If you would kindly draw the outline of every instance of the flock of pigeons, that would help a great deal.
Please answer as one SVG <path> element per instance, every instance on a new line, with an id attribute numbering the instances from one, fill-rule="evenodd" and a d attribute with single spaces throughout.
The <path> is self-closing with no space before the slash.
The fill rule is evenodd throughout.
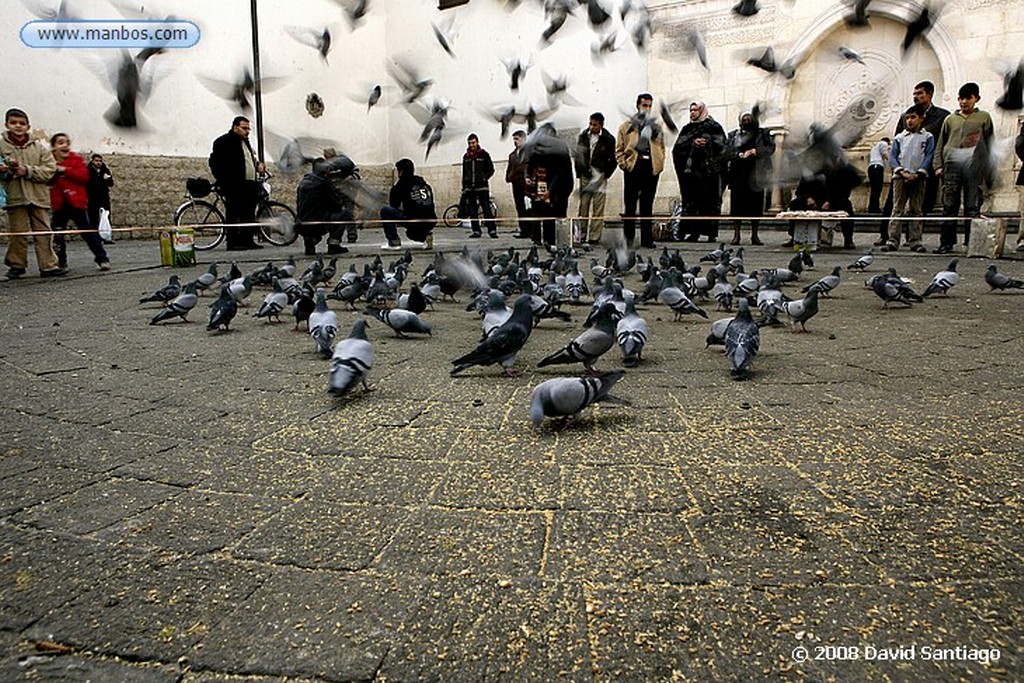
<path id="1" fill-rule="evenodd" d="M 538 425 L 545 417 L 570 418 L 597 401 L 622 401 L 609 392 L 624 375 L 623 370 L 599 371 L 595 364 L 618 345 L 623 366 L 634 367 L 643 362 L 650 329 L 637 307 L 659 302 L 673 311 L 675 320 L 694 315 L 708 320 L 707 306 L 736 315 L 713 322 L 704 347 L 723 345 L 733 379 L 749 378 L 761 341 L 761 328 L 789 322 L 794 332 L 807 332 L 806 324 L 819 312 L 819 303 L 841 285 L 843 267 L 837 266 L 828 274 L 801 287 L 799 297 L 785 294 L 783 288 L 800 284 L 815 261 L 809 251 L 796 252 L 786 266 L 746 271 L 743 249 L 730 250 L 723 243 L 688 267 L 678 249 L 648 259 L 624 248 L 609 250 L 603 264 L 595 257 L 581 271 L 580 254 L 567 247 L 540 253 L 536 245 L 524 254 L 512 247 L 498 253 L 463 250 L 455 256 L 437 252 L 416 283 L 411 274 L 413 259 L 411 250 L 386 265 L 379 255 L 359 269 L 355 263 L 339 274 L 337 256 L 326 262 L 320 254 L 300 273 L 292 257 L 281 267 L 270 263 L 245 276 L 233 263 L 229 273 L 219 278 L 217 263 L 184 286 L 176 273 L 167 284 L 138 301 L 162 305 L 150 321 L 151 326 L 178 319 L 186 321 L 205 291 L 220 291 L 209 308 L 208 333 L 225 333 L 256 287 L 268 290 L 253 316 L 273 323 L 291 315 L 297 331 L 304 322 L 317 353 L 331 361 L 328 392 L 340 397 L 360 386 L 370 392 L 368 377 L 375 360 L 365 317 L 358 318 L 347 337 L 338 340 L 338 318 L 327 302 L 334 301 L 388 326 L 397 337 L 432 335 L 432 325 L 421 316 L 463 291 L 472 294 L 467 310 L 482 321 L 479 345 L 451 361 L 453 377 L 475 366 L 499 366 L 505 375 L 516 377 L 515 360 L 536 326 L 546 320 L 572 321 L 566 305 L 591 305 L 580 333 L 538 362 L 538 367 L 583 364 L 584 377 L 556 377 L 534 387 L 529 416 Z M 884 303 L 909 307 L 931 296 L 946 295 L 959 282 L 956 257 L 918 294 L 892 267 L 864 282 Z M 991 265 L 984 276 L 991 290 L 1024 289 L 1024 281 L 1006 276 Z M 872 266 L 876 257 L 869 250 L 845 269 L 862 273 Z M 641 278 L 637 292 L 624 287 L 632 272 Z"/>

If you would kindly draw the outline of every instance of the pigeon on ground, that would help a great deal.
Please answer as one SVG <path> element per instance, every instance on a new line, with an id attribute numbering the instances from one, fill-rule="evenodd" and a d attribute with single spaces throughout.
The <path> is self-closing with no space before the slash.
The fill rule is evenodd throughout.
<path id="1" fill-rule="evenodd" d="M 288 296 L 283 290 L 280 285 L 280 281 L 275 277 L 273 280 L 273 290 L 267 294 L 262 304 L 254 315 L 257 318 L 266 318 L 268 322 L 273 322 L 275 317 L 279 323 L 281 313 L 287 306 L 289 302 Z"/>
<path id="2" fill-rule="evenodd" d="M 218 280 L 217 263 L 215 262 L 210 264 L 207 271 L 195 279 L 197 293 L 208 289 Z"/>
<path id="3" fill-rule="evenodd" d="M 931 281 L 922 294 L 924 298 L 937 294 L 948 295 L 948 291 L 959 282 L 959 276 L 956 271 L 958 263 L 958 258 L 953 258 L 949 263 L 947 268 L 935 274 Z"/>
<path id="4" fill-rule="evenodd" d="M 450 374 L 455 375 L 470 367 L 500 364 L 506 377 L 518 374 L 512 370 L 517 354 L 528 340 L 533 328 L 533 313 L 530 295 L 520 295 L 515 302 L 512 315 L 507 322 L 495 330 L 471 352 L 452 361 L 454 367 Z"/>
<path id="5" fill-rule="evenodd" d="M 812 291 L 816 291 L 822 296 L 827 297 L 840 283 L 842 269 L 841 266 L 836 266 L 830 275 L 825 276 L 813 283 L 804 287 L 801 291 L 805 293 Z"/>
<path id="6" fill-rule="evenodd" d="M 411 333 L 431 335 L 431 326 L 418 317 L 416 313 L 403 309 L 385 309 L 369 307 L 364 310 L 364 314 L 373 316 L 391 328 L 399 338 L 407 338 L 406 334 Z"/>
<path id="7" fill-rule="evenodd" d="M 571 418 L 593 403 L 607 401 L 628 404 L 627 402 L 614 396 L 609 393 L 614 386 L 625 374 L 621 369 L 581 378 L 572 378 L 560 377 L 547 380 L 536 386 L 531 394 L 530 417 L 535 426 L 539 426 L 545 417 L 564 418 Z"/>
<path id="8" fill-rule="evenodd" d="M 317 350 L 321 355 L 329 358 L 332 354 L 331 344 L 336 336 L 338 324 L 336 314 L 327 308 L 326 296 L 323 287 L 316 290 L 316 305 L 308 320 L 308 326 L 310 334 L 316 344 Z"/>
<path id="9" fill-rule="evenodd" d="M 481 341 L 490 336 L 496 330 L 502 326 L 512 316 L 512 311 L 506 306 L 506 298 L 503 292 L 495 289 L 488 292 L 485 305 L 482 316 L 482 334 Z"/>
<path id="10" fill-rule="evenodd" d="M 153 317 L 149 324 L 154 325 L 179 316 L 183 321 L 188 322 L 187 317 L 188 313 L 194 308 L 198 300 L 195 281 L 186 284 L 182 292 Z"/>
<path id="11" fill-rule="evenodd" d="M 1020 289 L 1024 289 L 1024 280 L 1015 279 L 998 272 L 996 265 L 993 264 L 988 266 L 985 275 L 985 281 L 990 287 L 990 291 L 1010 289 L 1015 288 Z"/>
<path id="12" fill-rule="evenodd" d="M 310 316 L 315 309 L 315 302 L 312 297 L 302 294 L 296 298 L 292 305 L 292 315 L 295 320 L 295 324 L 293 328 L 293 332 L 298 332 L 300 323 L 306 322 L 308 330 Z"/>
<path id="13" fill-rule="evenodd" d="M 728 325 L 725 331 L 724 342 L 731 369 L 731 374 L 734 379 L 741 380 L 749 376 L 751 363 L 758 352 L 760 343 L 759 328 L 752 318 L 747 300 L 741 299 L 739 303 L 737 315 Z"/>
<path id="14" fill-rule="evenodd" d="M 220 297 L 211 305 L 210 319 L 206 329 L 209 331 L 230 331 L 230 323 L 237 314 L 238 306 L 237 302 L 232 297 L 228 285 L 222 285 Z"/>
<path id="15" fill-rule="evenodd" d="M 707 319 L 708 315 L 703 309 L 691 301 L 680 288 L 673 286 L 669 286 L 662 289 L 659 295 L 659 299 L 673 310 L 675 314 L 675 321 L 679 321 L 684 315 L 695 314 Z"/>
<path id="16" fill-rule="evenodd" d="M 870 249 L 869 251 L 861 256 L 853 263 L 847 266 L 847 270 L 852 270 L 862 272 L 874 262 L 874 256 L 873 249 Z"/>
<path id="17" fill-rule="evenodd" d="M 734 316 L 717 320 L 712 323 L 710 331 L 705 340 L 706 345 L 705 348 L 706 349 L 713 345 L 725 346 L 725 333 L 728 326 L 734 319 Z"/>
<path id="18" fill-rule="evenodd" d="M 895 268 L 889 268 L 886 273 L 877 275 L 869 279 L 867 283 L 877 296 L 883 300 L 886 309 L 890 303 L 901 303 L 909 307 L 914 303 L 923 303 L 923 297 L 915 292 L 896 272 Z"/>
<path id="19" fill-rule="evenodd" d="M 165 304 L 178 296 L 181 292 L 180 277 L 176 274 L 172 274 L 169 279 L 168 284 L 152 293 L 148 296 L 139 299 L 139 303 L 157 302 Z"/>
<path id="20" fill-rule="evenodd" d="M 613 302 L 606 302 L 602 306 L 592 325 L 563 348 L 544 358 L 538 363 L 538 367 L 544 367 L 557 364 L 569 364 L 582 362 L 589 372 L 595 372 L 594 362 L 610 349 L 616 343 L 616 323 L 621 317 Z"/>
<path id="21" fill-rule="evenodd" d="M 372 347 L 366 335 L 367 320 L 360 318 L 355 321 L 349 336 L 337 344 L 331 358 L 331 371 L 329 377 L 328 393 L 334 396 L 341 396 L 354 389 L 357 385 L 362 384 L 364 393 L 372 390 L 367 381 L 368 374 L 373 364 L 373 352 Z"/>
<path id="22" fill-rule="evenodd" d="M 632 293 L 624 294 L 625 302 L 625 312 L 616 325 L 616 338 L 623 355 L 623 365 L 630 367 L 636 366 L 639 362 L 643 360 L 642 353 L 648 338 L 648 326 L 645 320 L 637 314 L 635 307 L 635 298 Z"/>
<path id="23" fill-rule="evenodd" d="M 815 290 L 810 290 L 803 299 L 785 302 L 783 302 L 782 307 L 789 317 L 792 322 L 794 331 L 798 331 L 796 327 L 799 323 L 800 329 L 799 331 L 806 332 L 805 323 L 818 313 L 818 292 Z"/>
<path id="24" fill-rule="evenodd" d="M 252 293 L 252 281 L 250 276 L 246 276 L 233 280 L 227 283 L 227 288 L 230 295 L 239 305 L 247 305 L 243 302 Z"/>

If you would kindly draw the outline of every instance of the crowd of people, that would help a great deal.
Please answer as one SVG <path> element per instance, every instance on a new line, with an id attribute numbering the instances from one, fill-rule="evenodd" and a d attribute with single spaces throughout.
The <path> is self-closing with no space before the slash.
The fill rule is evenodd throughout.
<path id="1" fill-rule="evenodd" d="M 608 182 L 618 169 L 623 174 L 622 228 L 627 247 L 654 248 L 654 200 L 667 157 L 665 133 L 649 92 L 636 97 L 636 112 L 611 134 L 600 111 L 592 113 L 571 150 L 548 125 L 530 134 L 515 130 L 505 172 L 517 215 L 517 237 L 552 246 L 559 240 L 558 225 L 567 218 L 572 193 L 577 192 L 580 240 L 594 246 L 603 240 Z M 905 220 L 931 212 L 940 198 L 942 215 L 951 218 L 980 216 L 985 188 L 992 186 L 994 168 L 990 162 L 994 133 L 991 116 L 977 107 L 982 95 L 976 83 L 966 83 L 958 89 L 958 110 L 952 113 L 933 104 L 934 84 L 924 80 L 913 88 L 913 104 L 899 119 L 892 138 L 884 137 L 871 148 L 868 165 L 869 213 L 887 215 L 874 246 L 895 252 L 905 231 L 908 248 L 923 252 L 921 221 Z M 112 267 L 97 229 L 109 213 L 113 177 L 100 154 L 92 154 L 89 163 L 73 150 L 68 134 L 53 134 L 49 147 L 32 136 L 28 114 L 14 107 L 5 113 L 5 130 L 0 138 L 0 187 L 11 230 L 3 279 L 22 278 L 28 269 L 28 237 L 31 233 L 41 276 L 62 276 L 69 271 L 64 231 L 73 225 L 81 234 L 101 271 Z M 776 180 L 773 163 L 776 143 L 751 110 L 741 113 L 737 127 L 727 133 L 702 101 L 689 104 L 689 120 L 679 131 L 670 152 L 679 187 L 679 229 L 670 239 L 717 241 L 724 190 L 730 189 L 731 245 L 740 245 L 742 222 L 750 222 L 750 244 L 760 245 L 759 221 L 766 213 L 766 194 Z M 358 240 L 357 205 L 343 183 L 359 175 L 354 161 L 327 148 L 297 185 L 297 214 L 306 254 L 313 255 L 325 235 L 329 254 L 347 253 L 343 243 Z M 254 223 L 265 166 L 248 143 L 252 124 L 246 116 L 236 116 L 229 131 L 214 140 L 208 164 L 225 202 L 227 250 L 261 249 L 247 225 Z M 412 243 L 430 249 L 437 220 L 433 190 L 408 158 L 395 163 L 396 181 L 379 210 L 388 249 L 403 249 L 399 228 Z M 842 150 L 834 150 L 811 169 L 803 168 L 788 206 L 789 210 L 855 213 L 849 196 L 863 179 Z M 459 214 L 469 225 L 471 238 L 498 236 L 489 183 L 495 172 L 494 162 L 473 132 L 463 155 Z M 969 221 L 943 221 L 936 254 L 954 251 L 958 224 L 964 222 L 964 244 L 969 239 Z M 841 222 L 845 248 L 854 248 L 852 221 Z M 1017 156 L 1024 162 L 1024 123 L 1014 144 Z M 1024 169 L 1016 178 L 1024 217 Z M 880 202 L 886 173 L 892 178 L 884 207 Z M 1024 252 L 1024 224 L 1016 248 Z"/>

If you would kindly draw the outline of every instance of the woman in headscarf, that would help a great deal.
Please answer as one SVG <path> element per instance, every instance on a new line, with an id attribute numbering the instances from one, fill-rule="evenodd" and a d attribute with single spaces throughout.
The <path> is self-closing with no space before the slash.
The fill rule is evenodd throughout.
<path id="1" fill-rule="evenodd" d="M 692 102 L 689 107 L 690 121 L 680 132 L 672 151 L 673 161 L 680 187 L 683 216 L 719 216 L 721 211 L 722 191 L 722 174 L 725 164 L 724 156 L 726 135 L 722 127 L 709 114 L 704 102 Z M 699 221 L 684 221 L 683 226 L 690 232 L 685 241 L 696 241 L 704 234 L 709 242 L 716 240 L 718 233 L 718 220 L 713 218 Z"/>

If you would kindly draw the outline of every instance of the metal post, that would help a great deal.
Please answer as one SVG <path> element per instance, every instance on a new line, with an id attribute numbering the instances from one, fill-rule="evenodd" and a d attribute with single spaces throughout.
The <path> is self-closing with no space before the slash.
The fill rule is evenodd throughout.
<path id="1" fill-rule="evenodd" d="M 255 110 L 255 122 L 257 141 L 257 156 L 260 161 L 264 160 L 264 144 L 262 100 L 258 20 L 257 0 L 250 0 L 251 8 L 251 27 Z"/>

